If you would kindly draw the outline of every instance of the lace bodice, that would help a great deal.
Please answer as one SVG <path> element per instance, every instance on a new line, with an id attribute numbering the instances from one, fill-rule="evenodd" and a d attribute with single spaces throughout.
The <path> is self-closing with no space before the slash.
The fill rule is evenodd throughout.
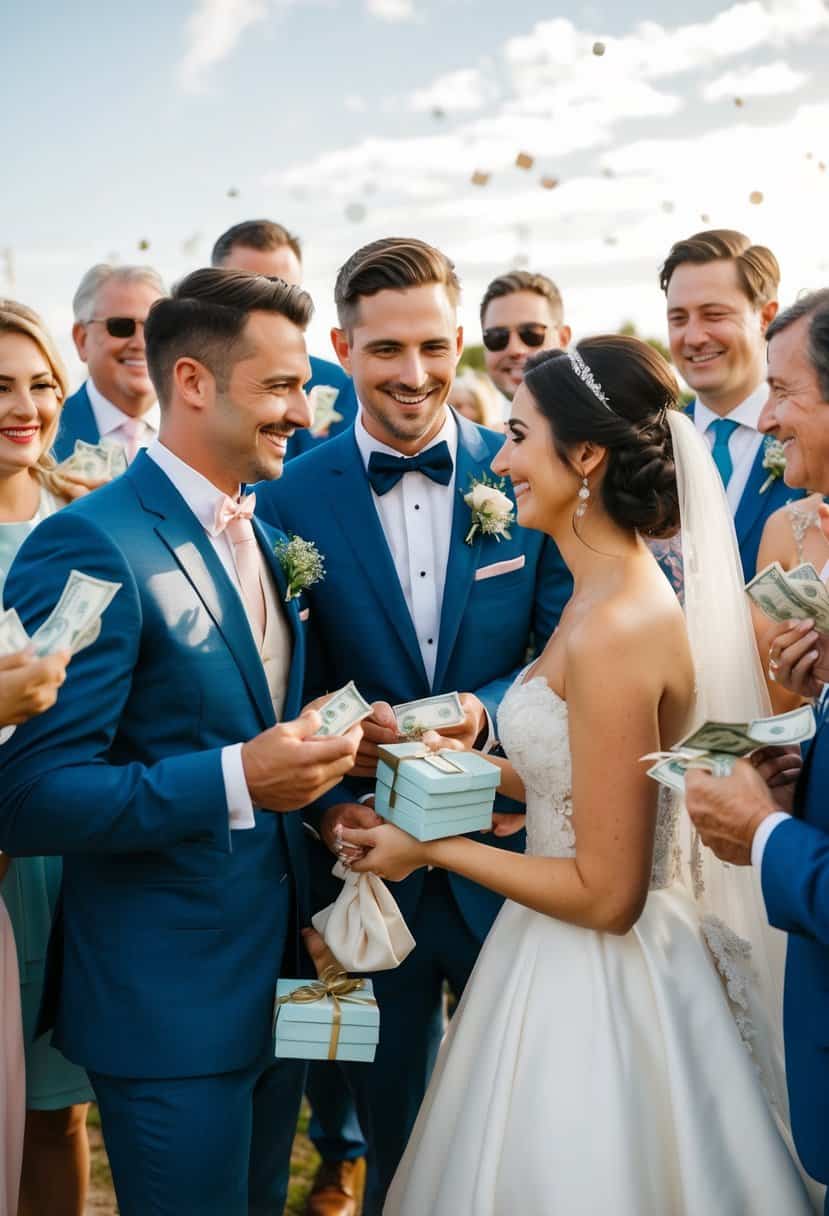
<path id="1" fill-rule="evenodd" d="M 533 677 L 523 683 L 523 672 L 503 698 L 498 715 L 499 739 L 525 786 L 527 797 L 527 852 L 534 855 L 556 857 L 574 857 L 577 848 L 572 818 L 572 779 L 567 704 L 549 686 L 543 677 Z M 660 787 L 657 824 L 651 882 L 651 889 L 669 886 L 679 870 L 679 851 L 677 837 L 679 802 L 666 789 Z"/>

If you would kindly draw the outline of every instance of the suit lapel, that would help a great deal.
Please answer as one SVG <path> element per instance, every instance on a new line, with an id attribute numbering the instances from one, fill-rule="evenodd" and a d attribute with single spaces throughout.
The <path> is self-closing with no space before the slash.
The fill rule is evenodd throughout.
<path id="1" fill-rule="evenodd" d="M 363 462 L 352 430 L 336 441 L 339 459 L 332 466 L 327 484 L 332 518 L 338 521 L 362 578 L 373 591 L 379 607 L 395 632 L 421 683 L 428 683 L 413 623 L 375 506 Z"/>
<path id="2" fill-rule="evenodd" d="M 155 530 L 198 595 L 232 654 L 265 728 L 274 724 L 274 714 L 263 666 L 241 601 L 203 528 L 167 476 L 143 451 L 136 458 L 126 475 L 132 479 L 145 510 L 156 517 Z"/>
<path id="3" fill-rule="evenodd" d="M 491 455 L 479 431 L 474 425 L 456 415 L 458 426 L 458 440 L 455 477 L 455 496 L 453 510 L 450 546 L 445 579 L 438 650 L 433 688 L 440 688 L 448 666 L 471 589 L 483 542 L 481 534 L 477 533 L 471 544 L 465 543 L 471 524 L 470 511 L 463 497 L 468 492 L 471 479 L 490 472 Z"/>
<path id="4" fill-rule="evenodd" d="M 274 549 L 275 544 L 284 535 L 265 526 L 254 516 L 252 522 L 263 557 L 276 585 L 278 598 L 290 626 L 292 637 L 292 651 L 290 671 L 283 712 L 286 719 L 291 719 L 299 712 L 301 705 L 304 671 L 304 634 L 299 617 L 299 597 L 287 601 L 287 584 L 285 576 Z"/>

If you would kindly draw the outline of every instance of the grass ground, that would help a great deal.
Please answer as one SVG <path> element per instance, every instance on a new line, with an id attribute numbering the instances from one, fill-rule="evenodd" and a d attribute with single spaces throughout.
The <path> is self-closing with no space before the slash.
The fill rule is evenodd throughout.
<path id="1" fill-rule="evenodd" d="M 92 1157 L 90 1197 L 87 1206 L 87 1216 L 117 1216 L 118 1209 L 115 1201 L 110 1170 L 102 1137 L 97 1106 L 91 1105 L 88 1121 Z M 289 1194 L 284 1216 L 301 1216 L 319 1159 L 306 1134 L 308 1119 L 308 1108 L 303 1106 L 299 1121 L 292 1155 Z"/>

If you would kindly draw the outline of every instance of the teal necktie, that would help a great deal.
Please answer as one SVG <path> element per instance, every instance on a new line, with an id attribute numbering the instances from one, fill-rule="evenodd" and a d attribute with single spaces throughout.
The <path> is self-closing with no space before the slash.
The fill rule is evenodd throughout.
<path id="1" fill-rule="evenodd" d="M 714 445 L 712 451 L 713 458 L 721 477 L 723 484 L 727 489 L 733 471 L 733 464 L 729 448 L 729 440 L 732 434 L 740 424 L 730 419 L 724 418 L 714 421 L 708 428 L 714 435 Z"/>

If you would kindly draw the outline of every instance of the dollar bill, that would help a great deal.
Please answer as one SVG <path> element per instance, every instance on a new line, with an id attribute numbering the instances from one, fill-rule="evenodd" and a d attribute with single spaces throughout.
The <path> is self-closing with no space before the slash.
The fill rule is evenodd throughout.
<path id="1" fill-rule="evenodd" d="M 310 433 L 316 437 L 326 434 L 332 424 L 343 419 L 343 415 L 334 409 L 334 405 L 339 395 L 339 389 L 326 385 L 315 385 L 307 396 L 312 410 L 313 418 L 310 428 Z"/>
<path id="2" fill-rule="evenodd" d="M 82 440 L 76 440 L 73 454 L 58 466 L 58 471 L 74 477 L 90 481 L 100 481 L 108 479 L 110 475 L 110 456 L 108 450 L 99 444 L 90 444 Z"/>
<path id="3" fill-rule="evenodd" d="M 330 736 L 341 735 L 357 723 L 371 714 L 373 708 L 362 697 L 352 680 L 347 685 L 334 694 L 319 710 L 323 723 L 315 733 L 316 736 Z"/>
<path id="4" fill-rule="evenodd" d="M 728 776 L 733 769 L 736 757 L 732 755 L 719 755 L 713 754 L 692 757 L 667 754 L 647 771 L 647 775 L 663 785 L 681 794 L 685 792 L 685 776 L 689 769 L 703 769 L 715 776 Z"/>
<path id="5" fill-rule="evenodd" d="M 10 608 L 4 612 L 0 613 L 0 656 L 7 656 L 19 653 L 27 648 L 30 644 L 30 639 L 15 609 Z"/>
<path id="6" fill-rule="evenodd" d="M 457 692 L 451 692 L 395 705 L 393 709 L 399 733 L 407 739 L 416 739 L 429 730 L 439 731 L 444 728 L 460 725 L 465 721 L 465 715 Z"/>
<path id="7" fill-rule="evenodd" d="M 760 746 L 778 745 L 783 746 L 803 742 L 813 737 L 816 729 L 816 723 L 814 711 L 811 705 L 804 705 L 786 713 L 754 721 L 749 726 L 749 736 Z"/>
<path id="8" fill-rule="evenodd" d="M 109 476 L 112 480 L 125 472 L 128 466 L 127 455 L 123 446 L 116 441 L 109 438 L 105 438 L 100 441 L 100 447 L 104 449 L 108 454 L 109 460 Z"/>
<path id="9" fill-rule="evenodd" d="M 99 579 L 72 569 L 56 606 L 31 639 L 35 652 L 40 656 L 66 649 L 73 653 L 83 644 L 96 620 L 100 618 L 122 584 Z"/>
<path id="10" fill-rule="evenodd" d="M 818 632 L 829 632 L 829 592 L 814 567 L 807 563 L 788 573 L 776 562 L 761 571 L 747 584 L 746 591 L 749 596 L 768 617 L 778 623 L 793 620 L 814 619 Z"/>

